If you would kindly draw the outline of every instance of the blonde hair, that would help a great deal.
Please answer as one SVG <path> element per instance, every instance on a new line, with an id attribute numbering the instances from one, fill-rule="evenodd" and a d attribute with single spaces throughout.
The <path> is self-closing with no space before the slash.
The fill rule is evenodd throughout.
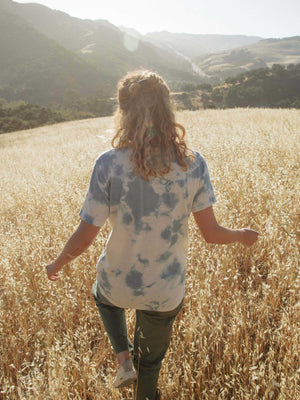
<path id="1" fill-rule="evenodd" d="M 148 180 L 152 177 L 162 176 L 171 170 L 171 164 L 175 157 L 182 169 L 187 170 L 187 157 L 193 157 L 193 153 L 188 149 L 184 140 L 185 130 L 183 126 L 175 122 L 175 117 L 170 102 L 170 92 L 167 85 L 161 76 L 149 70 L 137 70 L 129 73 L 118 82 L 118 108 L 115 115 L 116 134 L 112 141 L 112 146 L 119 149 L 128 148 L 132 149 L 131 160 L 134 165 L 134 171 L 136 175 L 141 175 L 144 179 Z"/>

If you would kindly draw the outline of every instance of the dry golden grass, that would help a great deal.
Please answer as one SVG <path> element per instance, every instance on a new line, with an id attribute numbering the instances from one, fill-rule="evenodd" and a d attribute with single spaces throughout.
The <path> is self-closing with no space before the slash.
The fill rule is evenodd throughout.
<path id="1" fill-rule="evenodd" d="M 218 200 L 215 210 L 219 222 L 228 227 L 252 226 L 261 232 L 258 243 L 249 250 L 239 245 L 221 246 L 206 244 L 197 232 L 194 222 L 190 220 L 190 241 L 185 305 L 175 325 L 172 343 L 161 372 L 160 383 L 164 400 L 219 400 L 300 399 L 299 326 L 299 177 L 299 152 L 300 112 L 295 110 L 237 110 L 182 112 L 177 117 L 186 127 L 190 146 L 200 151 L 207 160 Z M 68 123 L 0 136 L 1 243 L 0 276 L 0 399 L 65 399 L 114 400 L 131 398 L 131 389 L 113 390 L 111 385 L 116 366 L 114 358 L 90 292 L 95 276 L 95 264 L 107 238 L 108 226 L 103 228 L 97 240 L 85 254 L 66 267 L 58 283 L 52 283 L 46 279 L 44 265 L 55 257 L 79 222 L 78 213 L 84 198 L 94 160 L 99 153 L 110 147 L 112 118 L 103 118 Z M 134 327 L 134 313 L 128 311 L 128 326 L 131 335 Z"/>

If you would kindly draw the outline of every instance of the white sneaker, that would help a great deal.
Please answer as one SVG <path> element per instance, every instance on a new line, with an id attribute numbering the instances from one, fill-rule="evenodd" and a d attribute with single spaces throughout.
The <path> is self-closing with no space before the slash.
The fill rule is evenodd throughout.
<path id="1" fill-rule="evenodd" d="M 128 359 L 121 364 L 118 369 L 117 372 L 113 385 L 114 388 L 118 388 L 128 386 L 134 382 L 137 378 L 137 374 L 135 370 L 131 359 Z"/>

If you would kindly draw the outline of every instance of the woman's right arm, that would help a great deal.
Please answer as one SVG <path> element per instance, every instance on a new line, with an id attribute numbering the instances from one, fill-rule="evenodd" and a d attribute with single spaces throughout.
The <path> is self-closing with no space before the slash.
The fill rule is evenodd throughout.
<path id="1" fill-rule="evenodd" d="M 223 244 L 227 244 L 234 243 L 238 242 L 246 246 L 250 246 L 256 242 L 258 236 L 258 232 L 253 230 L 249 228 L 235 229 L 231 229 L 220 226 L 216 220 L 212 206 L 211 206 L 197 212 L 193 213 L 196 223 L 201 233 L 204 238 L 208 243 Z"/>

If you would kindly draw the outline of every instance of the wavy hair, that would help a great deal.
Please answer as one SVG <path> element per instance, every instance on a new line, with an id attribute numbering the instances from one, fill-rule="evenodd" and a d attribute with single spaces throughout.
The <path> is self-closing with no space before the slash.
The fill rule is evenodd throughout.
<path id="1" fill-rule="evenodd" d="M 175 122 L 175 117 L 170 102 L 170 92 L 168 87 L 163 78 L 156 73 L 148 70 L 137 70 L 129 73 L 120 80 L 118 84 L 118 108 L 115 115 L 116 134 L 112 141 L 112 147 L 119 149 L 128 148 L 132 149 L 131 160 L 134 165 L 134 171 L 136 175 L 141 175 L 144 179 L 148 180 L 152 177 L 162 176 L 168 173 L 171 169 L 171 163 L 175 158 L 183 169 L 187 171 L 187 157 L 193 157 L 193 152 L 188 149 L 184 140 L 185 130 L 183 126 Z"/>

